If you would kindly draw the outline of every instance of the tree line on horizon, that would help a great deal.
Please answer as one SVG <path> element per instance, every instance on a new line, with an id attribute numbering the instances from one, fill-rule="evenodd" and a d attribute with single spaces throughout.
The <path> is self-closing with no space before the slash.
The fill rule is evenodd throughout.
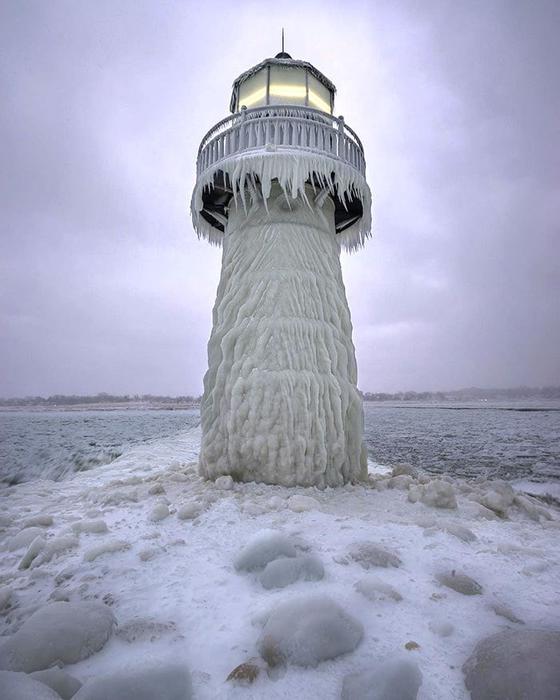
<path id="1" fill-rule="evenodd" d="M 392 393 L 380 392 L 360 392 L 364 401 L 369 402 L 400 401 L 468 401 L 534 399 L 560 399 L 560 386 L 547 386 L 543 387 L 520 387 L 504 389 L 483 389 L 475 387 L 448 391 L 423 392 L 409 391 Z M 8 407 L 13 406 L 68 406 L 77 405 L 142 403 L 163 404 L 199 405 L 203 397 L 199 396 L 182 395 L 173 397 L 163 395 L 141 394 L 116 395 L 103 392 L 93 395 L 64 395 L 56 394 L 48 397 L 36 396 L 31 396 L 20 398 L 0 398 L 0 406 Z"/>

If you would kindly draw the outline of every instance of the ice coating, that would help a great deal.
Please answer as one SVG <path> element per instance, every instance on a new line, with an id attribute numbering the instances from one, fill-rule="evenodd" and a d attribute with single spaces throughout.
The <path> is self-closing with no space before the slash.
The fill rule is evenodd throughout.
<path id="1" fill-rule="evenodd" d="M 267 204 L 255 192 L 249 202 L 232 203 L 224 238 L 222 272 L 213 314 L 213 328 L 208 347 L 209 367 L 205 377 L 201 414 L 203 437 L 200 459 L 201 474 L 213 479 L 227 473 L 237 480 L 293 485 L 336 486 L 366 478 L 366 452 L 362 442 L 363 423 L 362 402 L 356 386 L 357 373 L 350 318 L 339 261 L 340 246 L 334 229 L 334 206 L 330 198 L 317 197 L 309 185 L 297 199 L 287 199 L 281 186 L 273 182 Z"/>
<path id="2" fill-rule="evenodd" d="M 286 149 L 279 152 L 274 145 L 269 150 L 263 149 L 222 159 L 199 175 L 192 197 L 191 210 L 193 223 L 199 237 L 206 238 L 211 244 L 222 245 L 224 234 L 209 223 L 201 215 L 203 204 L 202 196 L 205 189 L 213 187 L 215 175 L 221 171 L 228 177 L 234 196 L 234 205 L 245 204 L 246 184 L 256 180 L 266 203 L 274 187 L 278 185 L 290 200 L 306 196 L 309 181 L 318 182 L 332 194 L 337 194 L 342 200 L 344 195 L 360 197 L 363 205 L 363 217 L 336 236 L 340 245 L 349 251 L 360 248 L 371 234 L 371 194 L 364 176 L 355 168 L 339 159 L 318 152 Z M 309 129 L 320 130 L 320 124 L 309 121 Z"/>

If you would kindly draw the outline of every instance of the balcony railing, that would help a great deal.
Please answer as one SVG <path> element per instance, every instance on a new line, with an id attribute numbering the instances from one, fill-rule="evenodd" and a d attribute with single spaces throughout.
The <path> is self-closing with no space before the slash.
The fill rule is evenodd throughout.
<path id="1" fill-rule="evenodd" d="M 365 175 L 365 162 L 362 144 L 353 130 L 345 124 L 344 120 L 307 107 L 281 106 L 267 106 L 251 109 L 244 109 L 216 124 L 204 137 L 199 149 L 197 161 L 197 175 L 214 166 L 222 160 L 240 153 L 248 153 L 270 147 L 277 151 L 288 150 L 297 150 L 325 155 L 340 160 L 358 170 L 361 174 Z"/>

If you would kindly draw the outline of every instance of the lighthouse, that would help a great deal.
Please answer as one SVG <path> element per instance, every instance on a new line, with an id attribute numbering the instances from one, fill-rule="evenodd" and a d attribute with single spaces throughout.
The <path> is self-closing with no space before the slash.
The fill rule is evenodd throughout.
<path id="1" fill-rule="evenodd" d="M 363 406 L 357 387 L 357 371 L 351 321 L 340 265 L 340 248 L 352 251 L 360 248 L 371 233 L 371 194 L 365 178 L 365 159 L 361 141 L 342 116 L 334 116 L 335 85 L 309 62 L 295 59 L 283 51 L 251 68 L 234 80 L 229 116 L 216 124 L 202 139 L 197 158 L 197 178 L 191 202 L 192 221 L 198 236 L 222 247 L 222 265 L 214 311 L 201 409 L 202 441 L 199 463 L 200 475 L 210 479 L 229 474 L 234 480 L 293 486 L 333 487 L 364 480 L 367 474 L 367 454 L 363 441 Z"/>

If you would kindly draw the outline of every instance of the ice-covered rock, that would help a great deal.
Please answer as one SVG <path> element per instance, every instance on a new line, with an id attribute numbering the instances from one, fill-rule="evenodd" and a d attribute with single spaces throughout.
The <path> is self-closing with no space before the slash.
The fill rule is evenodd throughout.
<path id="1" fill-rule="evenodd" d="M 191 700 L 192 694 L 190 675 L 185 666 L 178 665 L 161 665 L 146 668 L 145 666 L 118 671 L 109 675 L 94 678 L 86 682 L 75 696 L 73 700 L 156 700 Z"/>
<path id="2" fill-rule="evenodd" d="M 167 504 L 163 502 L 158 502 L 154 507 L 150 513 L 149 518 L 152 522 L 158 522 L 168 517 L 170 513 L 169 508 Z"/>
<path id="3" fill-rule="evenodd" d="M 93 520 L 83 520 L 76 522 L 71 525 L 72 529 L 76 534 L 85 533 L 100 534 L 105 533 L 109 530 L 105 521 L 101 519 L 95 519 Z"/>
<path id="4" fill-rule="evenodd" d="M 264 669 L 265 665 L 261 659 L 257 657 L 254 657 L 240 664 L 231 671 L 226 680 L 242 686 L 247 686 L 253 683 Z"/>
<path id="5" fill-rule="evenodd" d="M 423 492 L 421 498 L 422 503 L 428 506 L 437 508 L 452 509 L 457 508 L 457 503 L 453 487 L 450 483 L 441 479 L 435 479 L 426 484 L 423 488 Z"/>
<path id="6" fill-rule="evenodd" d="M 301 580 L 304 581 L 315 581 L 323 579 L 324 575 L 324 568 L 321 562 L 316 558 L 312 556 L 297 556 L 299 557 L 283 558 L 269 562 L 260 576 L 260 582 L 265 589 L 282 588 Z"/>
<path id="7" fill-rule="evenodd" d="M 40 608 L 5 642 L 0 647 L 0 669 L 30 672 L 46 669 L 58 663 L 71 664 L 86 658 L 102 648 L 112 634 L 115 623 L 115 619 L 110 609 L 102 603 L 92 602 L 69 603 L 65 602 L 54 602 Z"/>
<path id="8" fill-rule="evenodd" d="M 42 528 L 35 526 L 22 529 L 19 533 L 8 539 L 7 544 L 9 551 L 15 551 L 24 547 L 28 547 L 33 541 L 37 537 L 42 535 L 44 531 Z"/>
<path id="9" fill-rule="evenodd" d="M 188 502 L 179 507 L 177 513 L 177 517 L 182 520 L 191 520 L 199 516 L 202 510 L 201 505 L 195 502 Z"/>
<path id="10" fill-rule="evenodd" d="M 320 510 L 320 504 L 318 500 L 312 497 L 298 494 L 294 494 L 288 498 L 287 504 L 288 508 L 294 512 L 303 512 L 313 510 Z"/>
<path id="11" fill-rule="evenodd" d="M 475 595 L 482 594 L 483 590 L 482 586 L 472 578 L 465 574 L 457 572 L 454 570 L 450 572 L 443 572 L 437 575 L 437 580 L 443 585 L 464 595 Z"/>
<path id="12" fill-rule="evenodd" d="M 112 540 L 101 544 L 87 550 L 84 554 L 84 561 L 91 562 L 105 554 L 128 550 L 132 546 L 126 540 Z"/>
<path id="13" fill-rule="evenodd" d="M 407 658 L 398 657 L 373 662 L 370 668 L 362 671 L 345 676 L 342 689 L 341 700 L 415 700 L 422 682 L 422 674 L 417 663 Z"/>
<path id="14" fill-rule="evenodd" d="M 359 542 L 352 545 L 348 552 L 350 558 L 361 565 L 364 569 L 368 569 L 372 567 L 396 567 L 400 566 L 401 562 L 400 558 L 394 553 L 372 542 Z"/>
<path id="15" fill-rule="evenodd" d="M 356 582 L 354 586 L 356 590 L 362 594 L 367 599 L 371 601 L 382 600 L 391 600 L 399 602 L 403 599 L 402 595 L 391 585 L 375 577 L 367 577 Z"/>
<path id="16" fill-rule="evenodd" d="M 307 596 L 282 602 L 275 607 L 267 618 L 258 642 L 258 650 L 264 660 L 271 666 L 288 663 L 300 666 L 316 666 L 322 661 L 334 658 L 354 650 L 363 638 L 363 627 L 359 622 L 343 610 L 337 603 L 325 596 Z"/>
<path id="17" fill-rule="evenodd" d="M 60 700 L 61 696 L 45 684 L 21 672 L 4 671 L 0 670 L 0 697 L 3 700 Z"/>
<path id="18" fill-rule="evenodd" d="M 40 682 L 46 685 L 57 693 L 64 700 L 70 700 L 78 691 L 83 684 L 73 676 L 56 667 L 31 673 L 31 677 Z"/>
<path id="19" fill-rule="evenodd" d="M 22 570 L 28 569 L 36 558 L 44 548 L 46 544 L 45 538 L 41 535 L 38 535 L 32 542 L 20 562 L 18 568 Z"/>
<path id="20" fill-rule="evenodd" d="M 465 683 L 470 692 L 471 700 L 557 700 L 560 696 L 560 632 L 552 631 L 520 629 L 508 629 L 481 640 L 476 646 L 472 654 L 464 665 Z"/>
<path id="21" fill-rule="evenodd" d="M 234 568 L 239 571 L 243 570 L 248 571 L 256 570 L 264 567 L 270 562 L 281 557 L 297 557 L 297 552 L 293 543 L 289 538 L 278 531 L 272 530 L 264 530 L 257 533 L 245 546 L 237 556 L 234 561 Z"/>
<path id="22" fill-rule="evenodd" d="M 232 490 L 234 485 L 233 478 L 229 475 L 222 475 L 217 478 L 214 483 L 215 483 L 216 488 L 223 490 Z"/>

